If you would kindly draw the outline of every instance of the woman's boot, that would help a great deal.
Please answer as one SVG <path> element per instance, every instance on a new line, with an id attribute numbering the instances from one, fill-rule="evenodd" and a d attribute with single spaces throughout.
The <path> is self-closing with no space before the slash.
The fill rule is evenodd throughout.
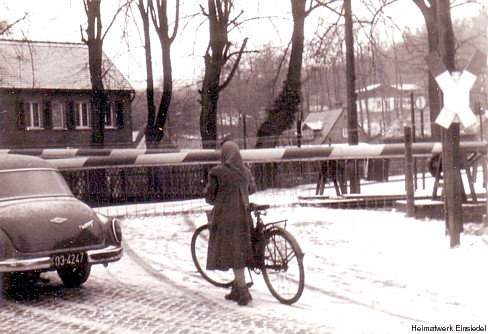
<path id="1" fill-rule="evenodd" d="M 237 286 L 237 283 L 234 281 L 232 284 L 230 293 L 225 295 L 225 299 L 228 300 L 230 300 L 238 302 L 240 297 L 239 290 Z"/>
<path id="2" fill-rule="evenodd" d="M 239 294 L 238 305 L 243 306 L 247 305 L 252 299 L 252 297 L 247 287 L 240 287 L 238 288 Z"/>

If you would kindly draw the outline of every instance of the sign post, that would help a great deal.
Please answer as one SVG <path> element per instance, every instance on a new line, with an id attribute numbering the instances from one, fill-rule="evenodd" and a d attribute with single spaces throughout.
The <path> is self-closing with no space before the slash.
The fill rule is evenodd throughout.
<path id="1" fill-rule="evenodd" d="M 412 143 L 416 143 L 416 134 L 415 115 L 414 94 L 415 93 L 411 92 L 410 95 L 411 118 L 412 128 Z M 413 166 L 414 186 L 415 190 L 417 190 L 418 189 L 417 184 L 417 162 L 415 157 L 413 160 Z"/>
<path id="2" fill-rule="evenodd" d="M 405 125 L 404 130 L 405 156 L 405 185 L 407 196 L 406 195 L 407 207 L 407 217 L 414 217 L 415 213 L 414 192 L 415 192 L 414 185 L 414 180 L 413 175 L 414 171 L 413 164 L 412 143 L 413 141 L 412 128 Z"/>
<path id="3" fill-rule="evenodd" d="M 450 236 L 450 246 L 454 247 L 460 244 L 460 234 L 463 230 L 462 211 L 462 184 L 460 171 L 461 157 L 459 150 L 460 138 L 460 123 L 467 128 L 477 123 L 477 118 L 471 109 L 469 103 L 469 93 L 476 80 L 476 74 L 486 63 L 486 55 L 479 51 L 476 51 L 465 70 L 461 73 L 457 72 L 449 73 L 439 56 L 433 53 L 425 58 L 431 72 L 443 93 L 443 107 L 436 120 L 436 124 L 444 128 L 442 136 L 442 157 L 444 181 L 446 220 L 446 228 Z"/>
<path id="4" fill-rule="evenodd" d="M 424 126 L 424 110 L 426 106 L 426 100 L 424 96 L 422 95 L 417 95 L 414 102 L 415 106 L 415 107 L 420 113 L 420 133 L 423 141 L 424 137 L 425 139 Z M 423 163 L 422 174 L 422 189 L 426 190 L 425 189 L 426 185 L 425 176 L 425 170 L 424 165 Z"/>

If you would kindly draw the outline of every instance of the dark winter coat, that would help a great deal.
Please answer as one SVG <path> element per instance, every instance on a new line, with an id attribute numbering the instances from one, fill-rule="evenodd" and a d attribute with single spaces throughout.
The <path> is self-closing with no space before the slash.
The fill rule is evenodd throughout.
<path id="1" fill-rule="evenodd" d="M 251 240 L 252 226 L 252 219 L 246 207 L 249 202 L 248 194 L 255 192 L 256 188 L 254 179 L 251 174 L 250 170 L 246 167 L 243 173 L 236 170 L 225 164 L 222 164 L 211 169 L 209 173 L 208 181 L 205 191 L 205 198 L 208 203 L 214 205 L 213 212 L 213 222 L 210 229 L 210 235 L 208 248 L 207 269 L 212 270 L 219 270 L 238 269 L 246 267 L 253 267 L 254 263 L 254 257 Z"/>

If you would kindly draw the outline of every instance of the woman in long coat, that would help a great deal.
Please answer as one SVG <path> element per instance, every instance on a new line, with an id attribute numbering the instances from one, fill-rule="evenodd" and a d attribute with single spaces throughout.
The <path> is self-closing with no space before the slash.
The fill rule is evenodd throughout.
<path id="1" fill-rule="evenodd" d="M 204 194 L 206 202 L 214 206 L 208 249 L 207 270 L 221 270 L 226 271 L 230 269 L 234 271 L 235 280 L 230 294 L 226 295 L 226 299 L 237 301 L 239 305 L 247 305 L 252 299 L 245 282 L 245 267 L 254 267 L 254 257 L 251 239 L 252 227 L 252 219 L 247 209 L 249 202 L 249 194 L 255 192 L 256 186 L 250 171 L 244 164 L 237 144 L 231 141 L 225 141 L 221 148 L 221 163 L 209 171 L 208 181 Z"/>

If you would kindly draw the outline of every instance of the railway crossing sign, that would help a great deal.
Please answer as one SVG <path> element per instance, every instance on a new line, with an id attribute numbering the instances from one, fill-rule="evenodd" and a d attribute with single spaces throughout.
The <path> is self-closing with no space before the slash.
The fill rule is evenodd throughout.
<path id="1" fill-rule="evenodd" d="M 437 53 L 432 53 L 425 58 L 430 71 L 443 92 L 443 108 L 439 114 L 435 122 L 444 128 L 448 129 L 452 122 L 456 122 L 460 121 L 464 127 L 470 127 L 478 122 L 477 118 L 469 106 L 469 93 L 477 78 L 476 73 L 480 71 L 482 67 L 486 65 L 486 54 L 476 50 L 465 70 L 461 73 L 457 72 L 450 73 L 445 66 Z"/>

